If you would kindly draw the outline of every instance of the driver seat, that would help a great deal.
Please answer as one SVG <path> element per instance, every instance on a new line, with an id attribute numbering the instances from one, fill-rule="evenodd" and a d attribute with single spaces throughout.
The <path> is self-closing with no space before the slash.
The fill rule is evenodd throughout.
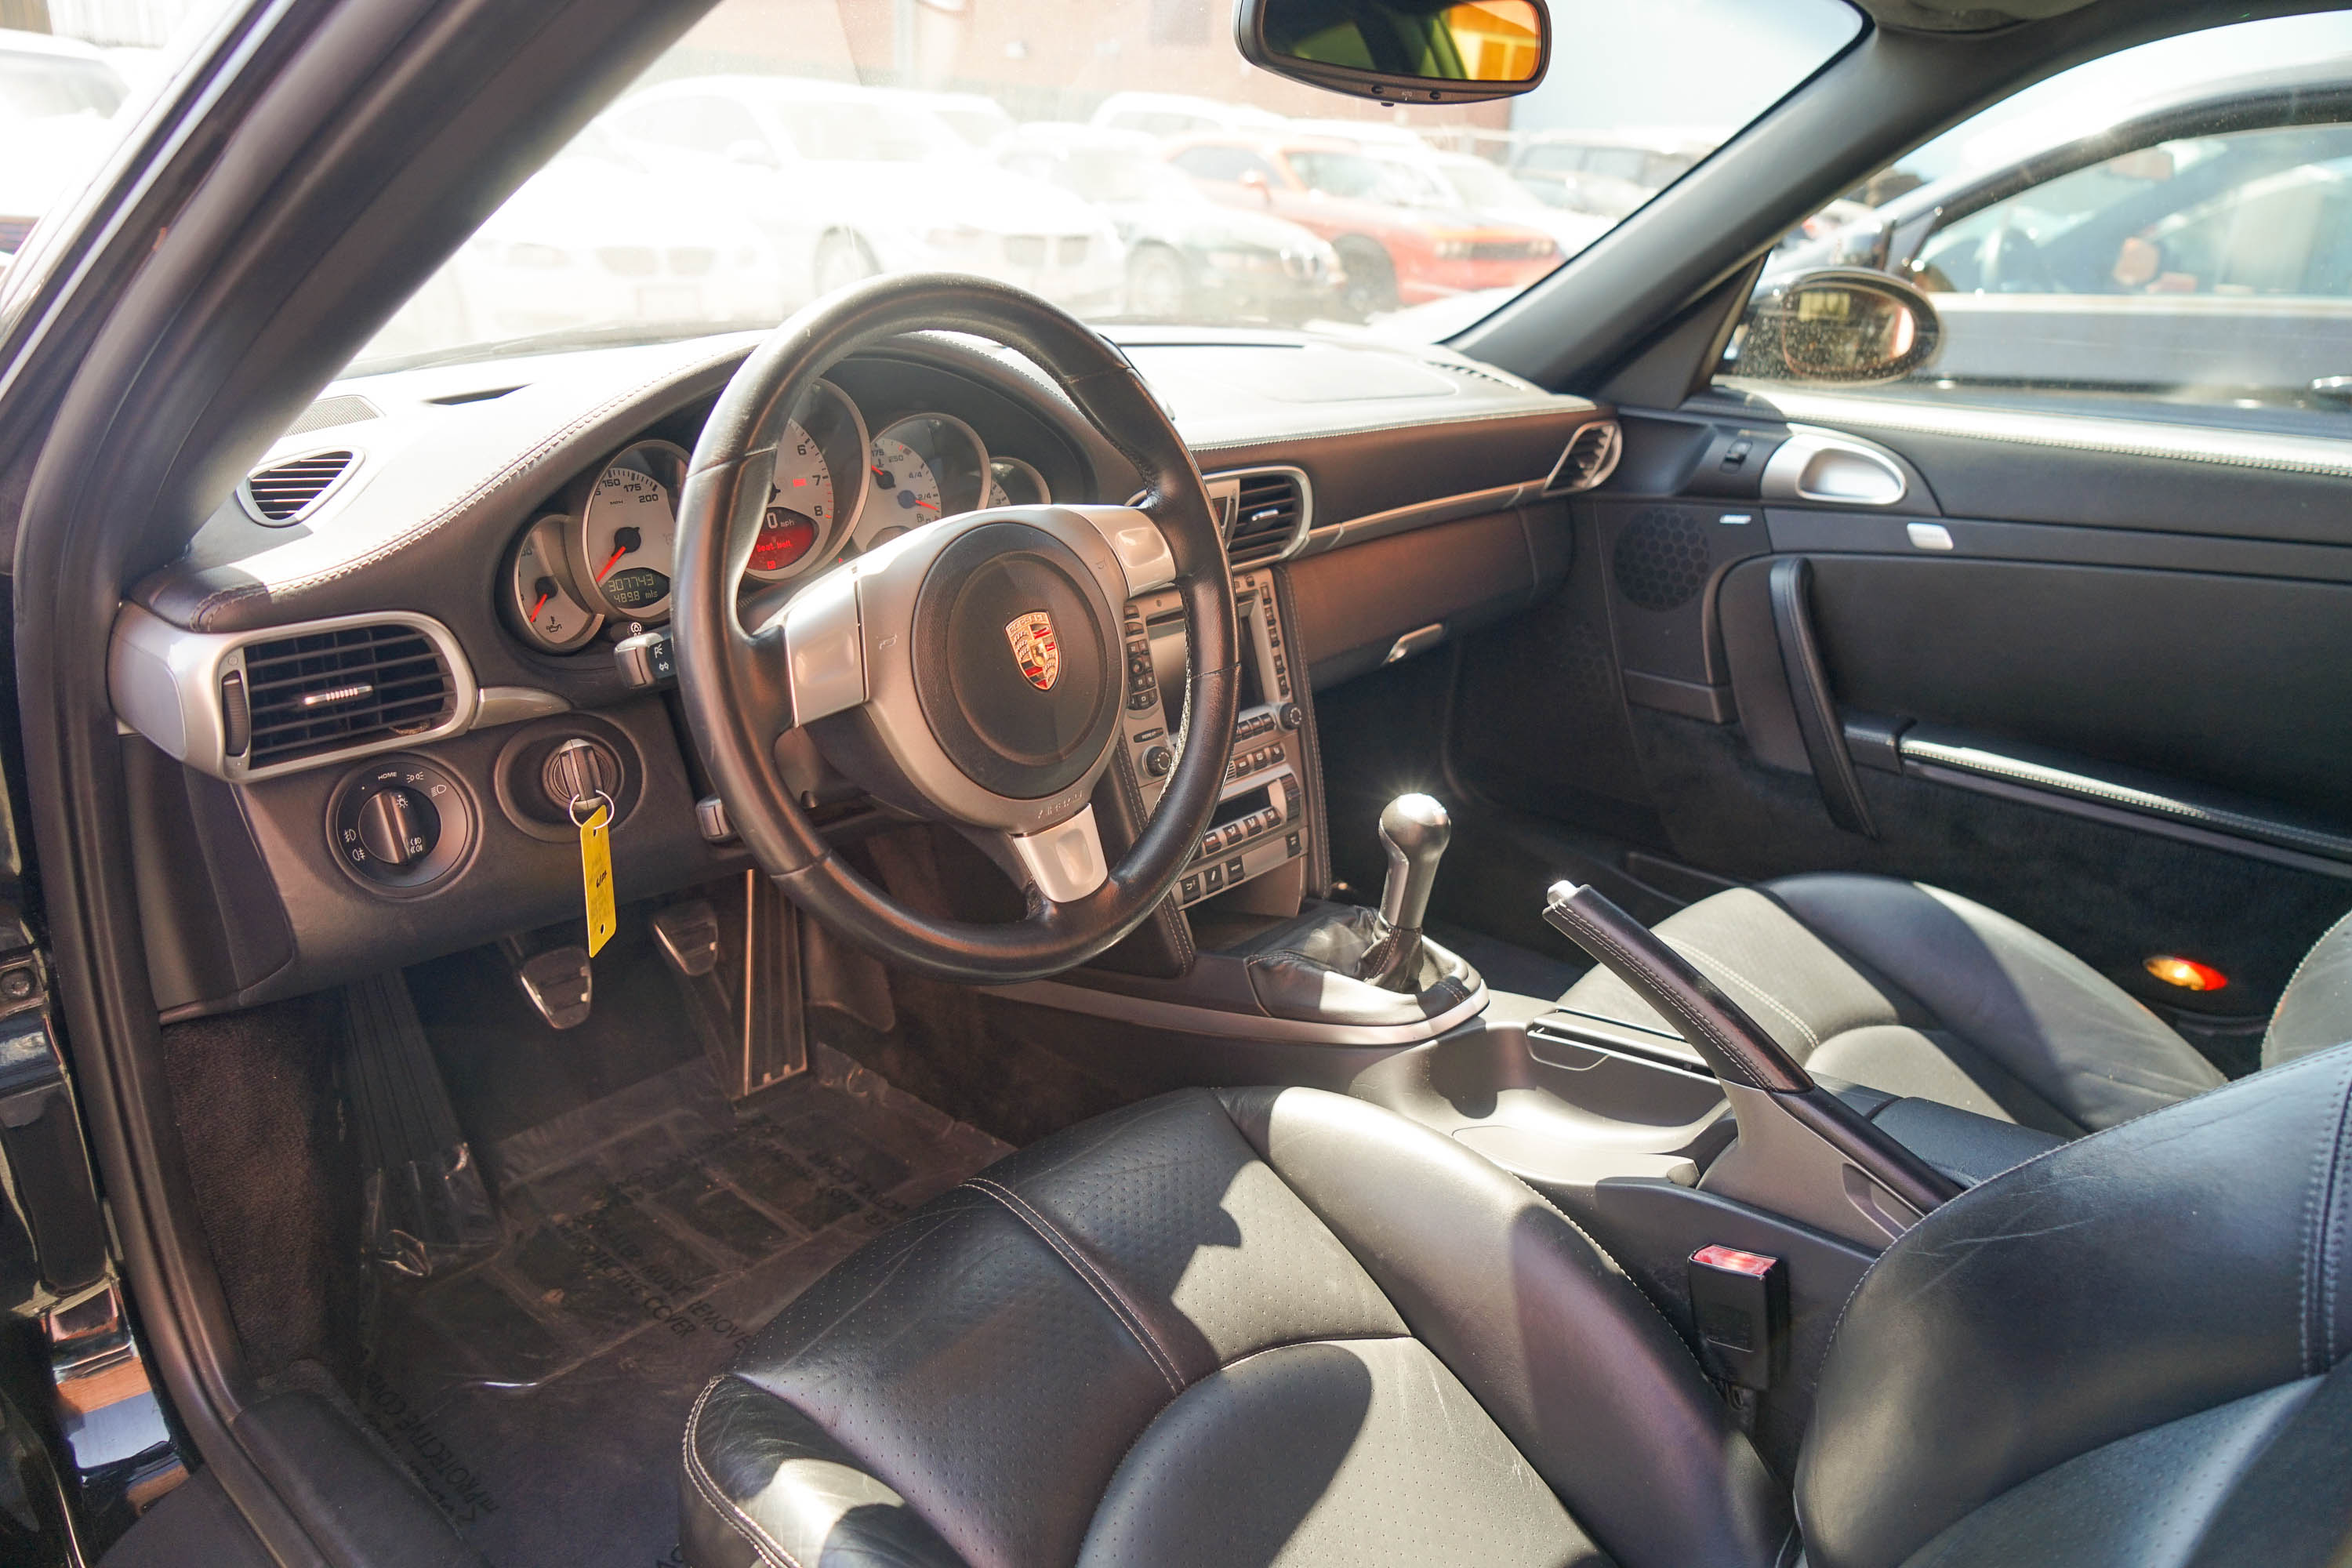
<path id="1" fill-rule="evenodd" d="M 795 1299 L 697 1399 L 683 1438 L 684 1547 L 695 1566 L 1446 1563 L 1768 1568 L 1802 1558 L 1811 1568 L 2318 1565 L 2352 1542 L 2352 1046 L 2319 1054 L 2059 1148 L 1951 1200 L 1889 1247 L 1855 1290 L 1830 1348 L 1792 1490 L 1766 1468 L 1674 1329 L 1600 1246 L 1528 1187 L 1446 1137 L 1361 1101 L 1311 1089 L 1183 1090 L 1065 1130 L 924 1206 Z"/>

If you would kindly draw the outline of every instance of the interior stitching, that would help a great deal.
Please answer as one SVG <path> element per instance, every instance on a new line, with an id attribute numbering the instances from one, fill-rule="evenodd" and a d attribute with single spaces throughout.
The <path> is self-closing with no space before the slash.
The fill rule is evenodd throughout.
<path id="1" fill-rule="evenodd" d="M 964 1184 L 996 1200 L 1035 1233 L 1089 1286 L 1137 1342 L 1173 1392 L 1180 1394 L 1185 1385 L 1171 1356 L 1160 1345 L 1139 1313 L 1108 1278 L 1102 1276 L 1078 1248 L 1044 1216 L 1012 1191 L 989 1177 L 975 1176 Z"/>
<path id="2" fill-rule="evenodd" d="M 1662 994 L 1672 1011 L 1700 1034 L 1714 1041 L 1746 1079 L 1746 1087 L 1766 1089 L 1742 1049 L 1699 1018 L 1672 993 L 1662 989 Z M 1643 966 L 1637 955 L 1571 903 L 1559 907 L 1577 925 L 1636 968 Z"/>
<path id="3" fill-rule="evenodd" d="M 708 1383 L 690 1411 L 685 1435 L 683 1458 L 688 1475 L 704 1499 L 719 1511 L 721 1519 L 745 1539 L 763 1563 L 776 1564 L 778 1568 L 803 1568 L 798 1560 L 720 1489 L 701 1463 L 695 1440 L 704 1406 L 723 1380 L 716 1377 Z"/>
<path id="4" fill-rule="evenodd" d="M 1667 938 L 1661 934 L 1659 939 L 1677 948 L 1695 960 L 1703 960 L 1721 972 L 1725 976 L 1764 1003 L 1797 1027 L 1811 1046 L 1817 1050 L 1822 1043 L 1820 1037 L 1802 1018 L 1729 964 L 1684 940 Z"/>

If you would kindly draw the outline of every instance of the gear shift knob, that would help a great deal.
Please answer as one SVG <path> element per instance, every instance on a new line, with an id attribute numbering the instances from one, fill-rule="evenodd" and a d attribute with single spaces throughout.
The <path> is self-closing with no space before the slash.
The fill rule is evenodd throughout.
<path id="1" fill-rule="evenodd" d="M 1416 793 L 1398 796 L 1382 811 L 1378 827 L 1390 863 L 1381 901 L 1381 914 L 1391 927 L 1417 932 L 1422 927 L 1439 863 L 1450 838 L 1450 816 L 1442 804 L 1429 795 Z"/>

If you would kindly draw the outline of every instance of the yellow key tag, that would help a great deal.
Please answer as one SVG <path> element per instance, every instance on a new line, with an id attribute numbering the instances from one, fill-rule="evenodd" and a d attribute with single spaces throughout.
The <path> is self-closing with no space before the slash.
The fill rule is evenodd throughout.
<path id="1" fill-rule="evenodd" d="M 588 954 L 593 958 L 615 932 L 616 920 L 609 844 L 610 807 L 600 799 L 589 818 L 579 828 L 588 933 Z"/>

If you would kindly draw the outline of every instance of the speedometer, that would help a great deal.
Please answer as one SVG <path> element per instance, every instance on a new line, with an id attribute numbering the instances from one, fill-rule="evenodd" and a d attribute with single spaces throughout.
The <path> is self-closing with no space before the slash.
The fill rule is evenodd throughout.
<path id="1" fill-rule="evenodd" d="M 676 534 L 675 501 L 686 472 L 688 455 L 680 448 L 664 440 L 636 443 L 615 456 L 597 477 L 582 509 L 574 538 L 573 574 L 590 606 L 618 621 L 642 623 L 665 619 L 669 608 Z"/>

